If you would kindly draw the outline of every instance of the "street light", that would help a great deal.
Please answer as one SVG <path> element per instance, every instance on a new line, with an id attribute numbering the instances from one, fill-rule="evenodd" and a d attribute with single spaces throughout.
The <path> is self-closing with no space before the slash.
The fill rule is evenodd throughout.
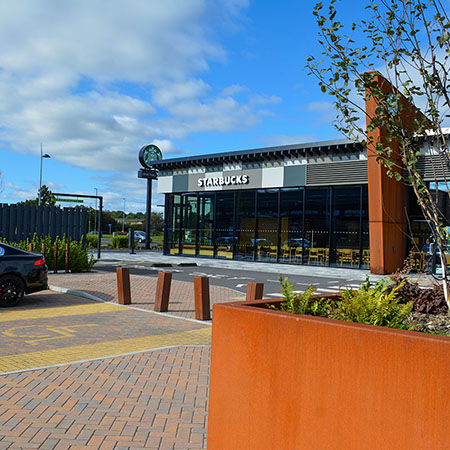
<path id="1" fill-rule="evenodd" d="M 40 207 L 41 203 L 41 197 L 42 179 L 42 174 L 43 162 L 43 158 L 50 158 L 52 157 L 48 154 L 43 154 L 42 148 L 42 144 L 41 142 L 40 157 L 40 179 L 38 195 L 38 204 Z"/>
<path id="2" fill-rule="evenodd" d="M 122 228 L 122 232 L 124 232 L 125 218 L 125 203 L 126 199 L 124 197 L 123 200 L 124 204 L 123 209 L 123 217 Z"/>
<path id="3" fill-rule="evenodd" d="M 95 198 L 95 202 L 94 219 L 94 230 L 97 231 L 97 198 Z M 96 188 L 94 188 L 96 197 L 98 194 L 98 189 Z"/>

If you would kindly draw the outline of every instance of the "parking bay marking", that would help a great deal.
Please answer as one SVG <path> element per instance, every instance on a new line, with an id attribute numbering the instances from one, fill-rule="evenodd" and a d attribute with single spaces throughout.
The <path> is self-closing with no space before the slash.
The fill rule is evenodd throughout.
<path id="1" fill-rule="evenodd" d="M 60 326 L 44 325 L 36 325 L 14 326 L 2 332 L 2 334 L 12 338 L 27 339 L 23 341 L 30 345 L 36 345 L 40 342 L 43 341 L 66 338 L 76 336 L 78 328 L 87 327 L 95 327 L 99 324 L 83 324 L 79 325 Z"/>

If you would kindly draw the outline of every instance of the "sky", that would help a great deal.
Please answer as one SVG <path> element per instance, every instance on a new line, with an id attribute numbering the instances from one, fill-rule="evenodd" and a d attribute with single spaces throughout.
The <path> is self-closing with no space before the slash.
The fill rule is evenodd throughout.
<path id="1" fill-rule="evenodd" d="M 316 81 L 304 68 L 308 55 L 320 55 L 315 19 L 312 13 L 315 1 L 252 0 L 22 0 L 18 2 L 0 0 L 0 170 L 3 174 L 0 203 L 12 203 L 36 197 L 39 184 L 40 148 L 52 158 L 43 160 L 43 181 L 52 191 L 93 195 L 96 189 L 103 198 L 106 210 L 122 210 L 124 203 L 126 212 L 145 211 L 146 181 L 137 178 L 139 149 L 144 145 L 152 143 L 160 147 L 165 158 L 169 158 L 343 138 L 332 125 L 335 114 L 330 97 L 321 93 Z M 363 3 L 340 0 L 337 5 L 343 17 L 356 19 L 363 11 Z M 162 195 L 154 194 L 152 202 L 154 211 L 161 210 Z"/>

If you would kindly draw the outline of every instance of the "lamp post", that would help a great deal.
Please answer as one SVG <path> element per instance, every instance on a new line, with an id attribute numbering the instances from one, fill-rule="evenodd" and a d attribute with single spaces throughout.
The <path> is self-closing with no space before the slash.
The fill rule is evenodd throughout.
<path id="1" fill-rule="evenodd" d="M 94 219 L 94 231 L 97 231 L 97 198 L 95 198 L 95 202 Z M 96 188 L 94 188 L 96 197 L 98 194 L 98 189 Z"/>
<path id="2" fill-rule="evenodd" d="M 122 228 L 122 232 L 124 232 L 125 216 L 125 203 L 126 199 L 124 197 L 123 199 L 123 204 L 124 202 L 123 209 L 123 217 Z"/>
<path id="3" fill-rule="evenodd" d="M 43 159 L 44 158 L 50 158 L 52 157 L 48 154 L 43 154 L 42 146 L 42 142 L 41 144 L 40 153 L 40 179 L 38 195 L 38 205 L 41 206 L 41 197 L 42 179 Z"/>

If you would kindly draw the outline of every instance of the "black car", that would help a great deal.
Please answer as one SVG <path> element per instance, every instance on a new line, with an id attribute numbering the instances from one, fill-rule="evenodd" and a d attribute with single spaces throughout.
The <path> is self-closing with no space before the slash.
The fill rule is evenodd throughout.
<path id="1" fill-rule="evenodd" d="M 0 242 L 0 307 L 15 306 L 23 297 L 26 294 L 48 289 L 48 268 L 45 262 L 45 257 L 41 254 L 24 251 Z"/>

